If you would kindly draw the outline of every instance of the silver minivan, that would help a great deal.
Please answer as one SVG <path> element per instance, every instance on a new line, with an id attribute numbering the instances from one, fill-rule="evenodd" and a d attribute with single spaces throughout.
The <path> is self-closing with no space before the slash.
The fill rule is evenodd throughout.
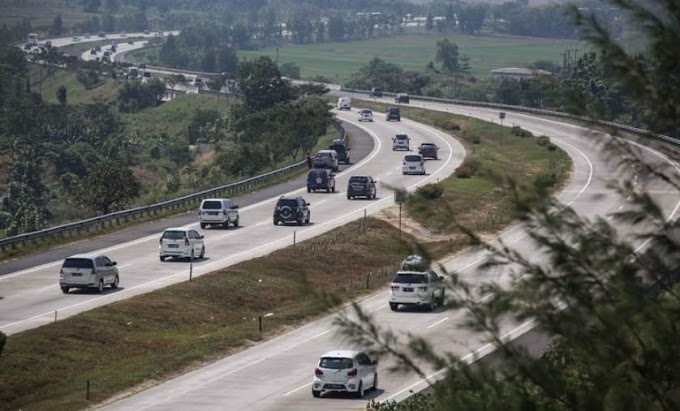
<path id="1" fill-rule="evenodd" d="M 71 288 L 96 288 L 98 292 L 102 292 L 105 286 L 111 286 L 112 290 L 118 288 L 119 284 L 119 274 L 115 261 L 111 261 L 107 256 L 99 254 L 82 254 L 72 256 L 65 259 L 62 265 L 60 272 L 59 284 L 63 293 L 68 293 Z"/>
<path id="2" fill-rule="evenodd" d="M 230 224 L 235 227 L 239 227 L 239 206 L 234 203 L 231 199 L 223 198 L 215 198 L 213 199 L 203 199 L 199 208 L 199 212 L 200 228 L 205 229 L 208 225 L 212 226 L 219 225 L 228 228 Z"/>

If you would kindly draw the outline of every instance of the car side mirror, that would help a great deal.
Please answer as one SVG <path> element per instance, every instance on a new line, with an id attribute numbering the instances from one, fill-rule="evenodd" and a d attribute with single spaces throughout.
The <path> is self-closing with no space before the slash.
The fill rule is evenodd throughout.
<path id="1" fill-rule="evenodd" d="M 239 206 L 238 205 L 234 205 L 233 207 L 232 205 L 232 209 L 239 209 Z"/>
<path id="2" fill-rule="evenodd" d="M 114 260 L 111 264 L 113 265 L 111 266 L 116 266 L 117 264 L 116 260 L 115 262 Z"/>
<path id="3" fill-rule="evenodd" d="M 371 360 L 371 365 L 377 365 L 378 361 L 377 363 L 377 360 Z"/>
<path id="4" fill-rule="evenodd" d="M 199 235 L 198 238 L 200 239 L 204 239 L 204 235 Z"/>

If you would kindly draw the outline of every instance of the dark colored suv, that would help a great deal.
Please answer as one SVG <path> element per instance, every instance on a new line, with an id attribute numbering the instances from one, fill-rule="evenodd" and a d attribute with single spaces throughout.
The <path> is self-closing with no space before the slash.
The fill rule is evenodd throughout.
<path id="1" fill-rule="evenodd" d="M 347 192 L 347 198 L 352 199 L 356 197 L 365 197 L 368 199 L 375 199 L 377 194 L 376 185 L 377 181 L 370 176 L 352 176 L 349 180 Z"/>
<path id="2" fill-rule="evenodd" d="M 394 103 L 404 103 L 408 104 L 410 100 L 409 97 L 409 95 L 405 93 L 398 93 L 395 97 L 394 101 L 396 102 Z"/>
<path id="3" fill-rule="evenodd" d="M 350 164 L 350 153 L 349 155 L 350 148 L 343 143 L 338 141 L 339 142 L 335 142 L 329 146 L 329 149 L 337 152 L 337 158 L 339 163 Z"/>
<path id="4" fill-rule="evenodd" d="M 386 121 L 390 121 L 394 120 L 396 121 L 400 121 L 400 111 L 399 107 L 389 107 L 386 114 Z"/>
<path id="5" fill-rule="evenodd" d="M 439 159 L 438 158 L 438 150 L 439 148 L 433 143 L 422 143 L 419 147 L 418 149 L 418 153 L 424 158 L 431 158 L 435 160 Z"/>
<path id="6" fill-rule="evenodd" d="M 299 225 L 310 222 L 311 213 L 309 208 L 310 204 L 305 201 L 302 197 L 295 197 L 289 198 L 282 196 L 277 202 L 273 215 L 273 221 L 274 225 L 278 225 L 280 223 L 295 222 Z"/>
<path id="7" fill-rule="evenodd" d="M 377 88 L 376 87 L 372 88 L 370 93 L 370 97 L 378 98 L 382 98 L 383 96 L 383 92 L 381 88 Z"/>
<path id="8" fill-rule="evenodd" d="M 336 185 L 334 175 L 330 170 L 326 169 L 311 169 L 308 174 L 307 181 L 307 193 L 314 191 L 321 190 L 326 190 L 326 192 L 336 192 Z"/>

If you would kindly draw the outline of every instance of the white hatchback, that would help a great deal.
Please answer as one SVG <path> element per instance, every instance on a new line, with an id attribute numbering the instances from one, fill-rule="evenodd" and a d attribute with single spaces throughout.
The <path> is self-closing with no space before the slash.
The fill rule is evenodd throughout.
<path id="1" fill-rule="evenodd" d="M 199 234 L 197 230 L 179 227 L 177 228 L 170 228 L 165 230 L 162 235 L 159 242 L 159 251 L 160 261 L 165 261 L 167 257 L 184 258 L 188 258 L 192 260 L 197 257 L 201 259 L 205 257 L 204 235 Z"/>
<path id="2" fill-rule="evenodd" d="M 362 397 L 367 389 L 377 389 L 378 384 L 377 361 L 371 359 L 363 352 L 351 350 L 337 350 L 330 351 L 322 355 L 315 370 L 315 374 L 312 385 L 312 392 L 313 396 L 318 398 L 322 393 L 329 392 L 349 392 L 354 394 L 358 398 Z"/>
<path id="3" fill-rule="evenodd" d="M 402 167 L 402 175 L 411 174 L 417 174 L 424 175 L 426 174 L 425 161 L 421 155 L 414 154 L 404 156 Z"/>

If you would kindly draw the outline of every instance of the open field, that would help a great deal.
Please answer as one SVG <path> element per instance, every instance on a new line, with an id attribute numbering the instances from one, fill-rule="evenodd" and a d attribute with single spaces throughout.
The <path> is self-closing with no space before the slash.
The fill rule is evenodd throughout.
<path id="1" fill-rule="evenodd" d="M 122 392 L 160 381 L 242 349 L 252 344 L 296 327 L 345 301 L 382 288 L 392 277 L 395 264 L 414 250 L 414 239 L 406 234 L 401 242 L 397 228 L 381 220 L 370 218 L 345 225 L 321 236 L 249 261 L 202 276 L 193 281 L 175 285 L 74 316 L 60 322 L 10 336 L 0 363 L 0 379 L 3 383 L 0 400 L 6 409 L 82 409 Z M 468 243 L 464 237 L 454 241 L 432 241 L 423 246 L 435 259 L 463 249 Z M 497 186 L 479 178 L 471 178 L 466 189 L 481 195 L 498 190 Z M 536 154 L 532 149 L 523 157 L 504 158 L 504 150 L 497 150 L 498 172 L 503 173 L 509 161 L 534 161 Z M 492 220 L 486 228 L 490 231 L 504 227 L 508 222 Z M 271 311 L 273 316 L 264 318 L 262 333 L 258 329 L 258 316 Z M 90 381 L 91 401 L 85 399 L 85 390 Z M 488 217 L 482 213 L 472 213 L 485 221 Z M 467 208 L 478 210 L 478 204 L 467 204 Z M 471 125 L 466 138 L 477 131 Z M 517 152 L 521 153 L 528 146 L 518 145 Z M 457 178 L 452 176 L 443 183 Z"/>
<path id="2" fill-rule="evenodd" d="M 84 13 L 80 1 L 36 0 L 24 0 L 20 1 L 6 0 L 0 0 L 0 24 L 6 24 L 10 25 L 27 17 L 37 33 L 44 32 L 46 35 L 46 31 L 51 26 L 54 18 L 61 13 L 64 30 L 64 35 L 69 35 L 68 30 L 70 26 L 83 22 L 97 14 Z"/>
<path id="3" fill-rule="evenodd" d="M 426 63 L 435 59 L 437 41 L 445 37 L 436 35 L 409 35 L 396 37 L 361 41 L 287 46 L 279 48 L 279 64 L 294 62 L 300 66 L 303 79 L 323 76 L 334 82 L 348 77 L 375 56 L 408 70 L 424 71 Z M 583 48 L 580 42 L 572 40 L 475 36 L 455 34 L 446 37 L 458 45 L 460 54 L 469 56 L 472 73 L 477 76 L 487 77 L 491 69 L 513 66 L 525 66 L 538 60 L 544 60 L 561 63 L 560 53 L 567 48 Z M 239 58 L 251 58 L 265 54 L 276 60 L 276 48 L 268 48 L 257 51 L 239 51 Z"/>

